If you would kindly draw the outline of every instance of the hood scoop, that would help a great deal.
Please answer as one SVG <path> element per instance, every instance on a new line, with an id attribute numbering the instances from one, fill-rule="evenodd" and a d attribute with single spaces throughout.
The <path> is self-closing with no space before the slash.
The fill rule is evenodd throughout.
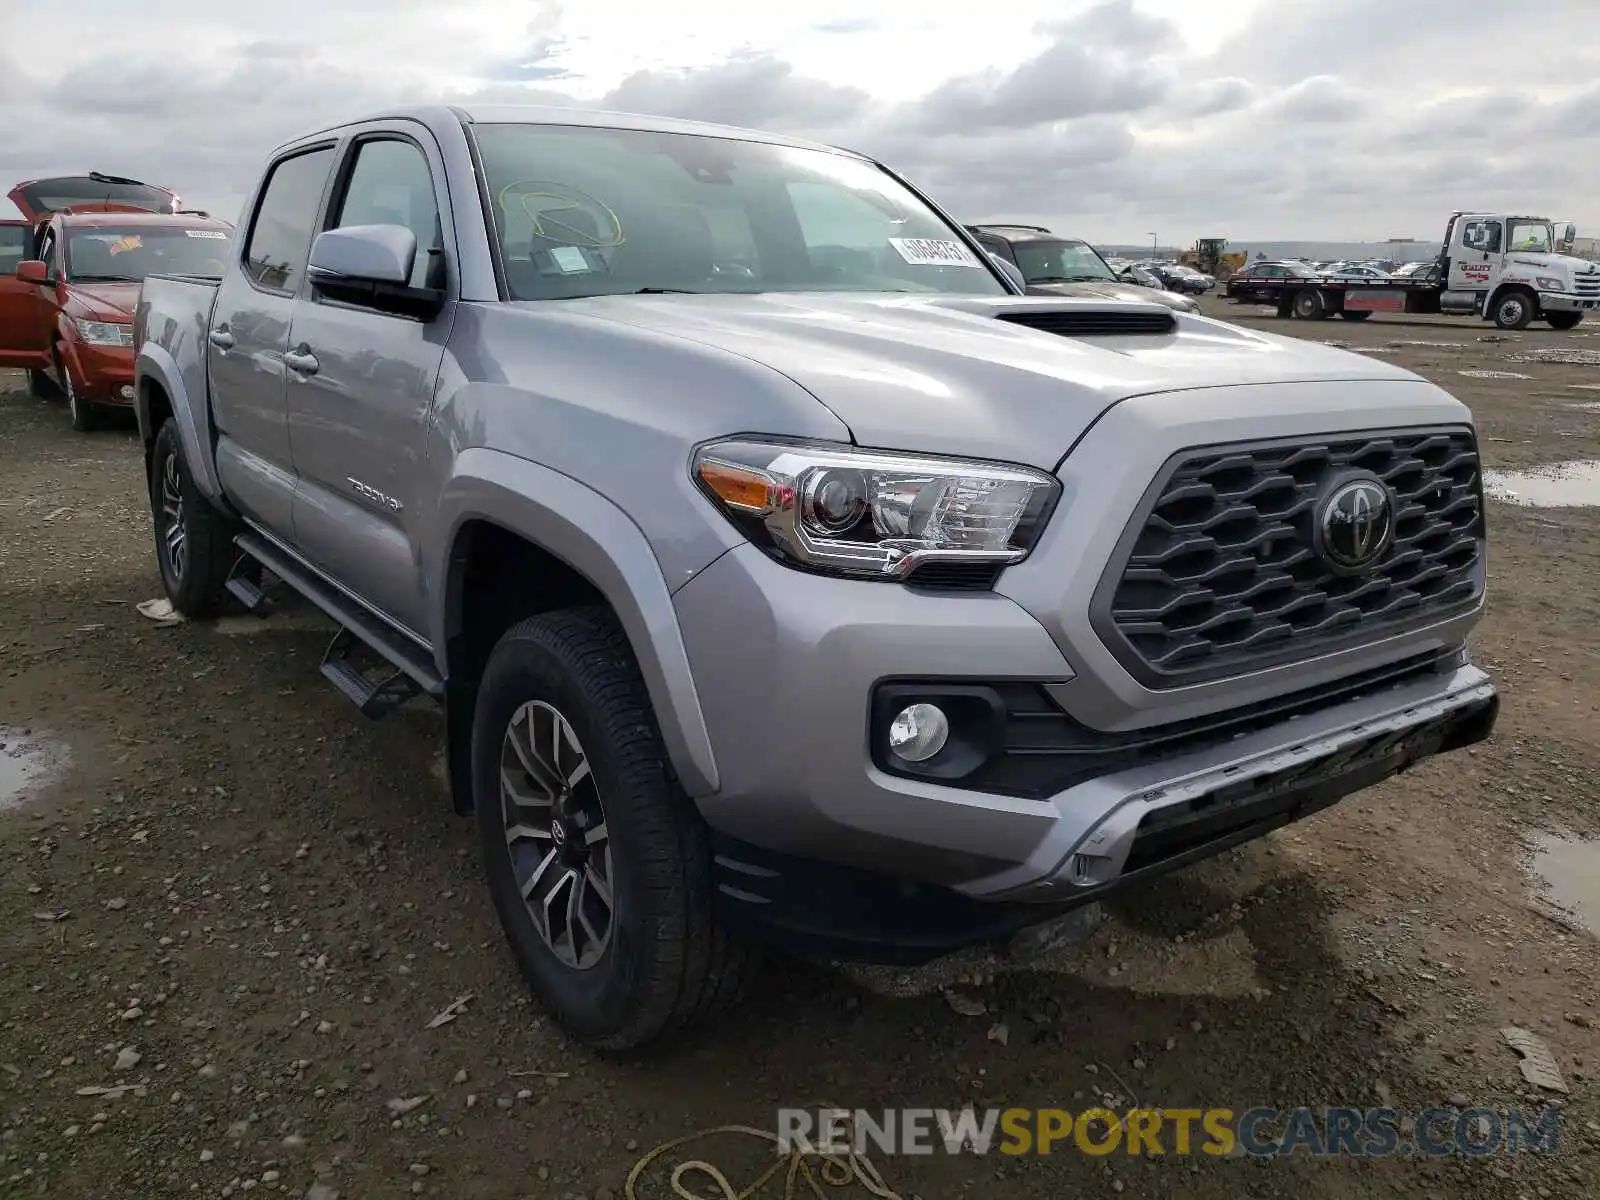
<path id="1" fill-rule="evenodd" d="M 995 314 L 1000 320 L 1067 337 L 1171 335 L 1177 331 L 1177 320 L 1170 309 L 1132 309 L 1124 310 L 1105 309 L 1089 310 L 1006 311 Z"/>

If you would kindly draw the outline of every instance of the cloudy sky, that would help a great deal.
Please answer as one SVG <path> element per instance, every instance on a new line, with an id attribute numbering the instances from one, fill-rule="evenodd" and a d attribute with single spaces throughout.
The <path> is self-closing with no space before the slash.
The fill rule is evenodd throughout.
<path id="1" fill-rule="evenodd" d="M 1336 0 L 994 0 L 969 6 L 916 0 L 818 0 L 768 7 L 728 0 L 582 0 L 274 0 L 258 5 L 170 0 L 0 0 L 0 181 L 95 169 L 172 185 L 189 203 L 234 217 L 265 152 L 279 140 L 396 102 L 484 100 L 579 104 L 707 119 L 803 134 L 873 154 L 907 173 L 962 219 L 1028 219 L 1101 242 L 1186 243 L 1195 238 L 1435 238 L 1452 208 L 1505 207 L 1575 220 L 1585 234 L 1600 228 L 1600 0 Z"/>

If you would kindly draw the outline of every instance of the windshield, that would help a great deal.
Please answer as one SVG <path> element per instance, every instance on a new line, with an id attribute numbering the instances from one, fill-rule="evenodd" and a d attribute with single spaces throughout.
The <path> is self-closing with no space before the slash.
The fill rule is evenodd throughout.
<path id="1" fill-rule="evenodd" d="M 143 225 L 126 227 L 102 226 L 70 230 L 67 237 L 67 278 L 77 282 L 113 281 L 140 282 L 149 274 L 178 274 L 220 277 L 224 274 L 228 234 L 220 229 L 169 225 Z"/>
<path id="2" fill-rule="evenodd" d="M 1554 243 L 1553 228 L 1547 221 L 1512 220 L 1509 224 L 1509 249 L 1513 251 L 1544 252 L 1552 251 Z"/>
<path id="3" fill-rule="evenodd" d="M 639 292 L 756 293 L 775 291 L 837 291 L 1005 295 L 1006 286 L 951 228 L 894 179 L 871 164 L 842 154 L 696 135 L 574 126 L 505 124 L 471 126 L 482 158 L 510 294 L 517 299 L 550 299 Z"/>
<path id="4" fill-rule="evenodd" d="M 1079 241 L 1031 241 L 1012 245 L 1017 263 L 1029 284 L 1096 281 L 1115 281 L 1115 275 L 1091 246 Z"/>

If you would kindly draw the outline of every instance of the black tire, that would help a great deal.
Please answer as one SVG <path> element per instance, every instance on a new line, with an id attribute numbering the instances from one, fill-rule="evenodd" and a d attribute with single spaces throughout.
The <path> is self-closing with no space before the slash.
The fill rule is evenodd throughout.
<path id="1" fill-rule="evenodd" d="M 58 372 L 63 384 L 63 393 L 72 427 L 76 432 L 91 432 L 99 426 L 99 414 L 94 405 L 84 398 L 78 388 L 65 361 L 58 358 Z"/>
<path id="2" fill-rule="evenodd" d="M 43 369 L 29 368 L 27 372 L 28 391 L 32 396 L 43 399 L 54 399 L 59 396 L 59 392 L 47 373 Z"/>
<path id="3" fill-rule="evenodd" d="M 1359 322 L 1367 320 L 1372 314 L 1370 310 L 1350 310 L 1346 309 L 1341 312 L 1342 319 Z"/>
<path id="4" fill-rule="evenodd" d="M 1495 298 L 1492 316 L 1497 328 L 1507 331 L 1519 331 L 1525 329 L 1535 317 L 1537 310 L 1537 300 L 1533 294 L 1522 288 L 1512 288 L 1500 292 Z"/>
<path id="5" fill-rule="evenodd" d="M 1584 318 L 1584 312 L 1554 312 L 1546 314 L 1545 319 L 1553 329 L 1560 331 L 1570 330 L 1581 324 Z"/>
<path id="6" fill-rule="evenodd" d="M 157 560 L 166 594 L 176 611 L 193 619 L 219 611 L 227 594 L 224 586 L 235 556 L 232 540 L 238 531 L 234 523 L 207 500 L 197 489 L 185 458 L 175 419 L 169 417 L 158 431 L 152 451 L 150 473 L 150 499 Z M 182 523 L 181 551 L 176 553 L 170 527 L 175 518 Z M 176 490 L 176 504 L 170 493 Z"/>
<path id="7" fill-rule="evenodd" d="M 491 897 L 521 972 L 540 1001 L 568 1033 L 597 1050 L 619 1052 L 643 1046 L 722 1012 L 740 998 L 758 963 L 754 949 L 731 938 L 715 920 L 708 830 L 675 778 L 628 641 L 609 609 L 583 608 L 530 617 L 503 634 L 490 656 L 479 687 L 472 725 L 472 789 L 482 855 Z M 551 706 L 567 721 L 584 751 L 606 831 L 612 926 L 596 961 L 582 969 L 561 959 L 536 926 L 523 897 L 509 843 L 500 782 L 508 726 L 529 702 Z"/>
<path id="8" fill-rule="evenodd" d="M 1295 294 L 1292 304 L 1294 318 L 1305 320 L 1323 319 L 1327 315 L 1324 299 L 1319 289 L 1307 287 L 1302 289 Z"/>

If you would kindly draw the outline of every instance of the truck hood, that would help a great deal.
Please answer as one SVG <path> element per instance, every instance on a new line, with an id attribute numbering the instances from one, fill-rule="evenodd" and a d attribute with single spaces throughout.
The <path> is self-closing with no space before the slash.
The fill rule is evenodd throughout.
<path id="1" fill-rule="evenodd" d="M 1537 252 L 1512 252 L 1507 259 L 1508 264 L 1522 266 L 1566 276 L 1600 274 L 1600 263 L 1562 254 Z"/>
<path id="2" fill-rule="evenodd" d="M 1205 317 L 1174 311 L 1175 333 L 1066 337 L 998 319 L 999 314 L 1168 313 L 1155 305 L 1037 297 L 929 297 L 770 293 L 757 295 L 600 296 L 567 301 L 528 302 L 531 309 L 559 303 L 565 311 L 700 343 L 770 366 L 807 390 L 847 425 L 858 444 L 879 448 L 989 458 L 1053 469 L 1081 434 L 1110 406 L 1133 395 L 1207 387 L 1340 380 L 1421 380 L 1392 364 L 1312 342 L 1250 331 Z M 759 414 L 752 414 L 748 432 L 762 433 Z"/>
<path id="3" fill-rule="evenodd" d="M 1198 307 L 1192 299 L 1169 291 L 1146 288 L 1135 284 L 1109 281 L 1059 283 L 1028 284 L 1028 294 L 1035 295 L 1074 297 L 1160 304 L 1179 311 L 1194 312 Z"/>
<path id="4" fill-rule="evenodd" d="M 102 283 L 69 283 L 68 307 L 73 310 L 73 315 L 92 320 L 113 321 L 130 321 L 138 300 L 140 287 L 138 283 L 106 282 Z"/>

